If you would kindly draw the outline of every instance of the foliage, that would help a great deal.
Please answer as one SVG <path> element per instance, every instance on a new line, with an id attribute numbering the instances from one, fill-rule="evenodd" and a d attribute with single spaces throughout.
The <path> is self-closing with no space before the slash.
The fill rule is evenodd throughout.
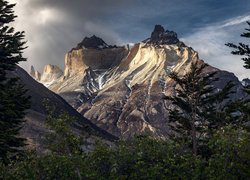
<path id="1" fill-rule="evenodd" d="M 22 52 L 25 48 L 25 42 L 23 41 L 24 37 L 24 32 L 15 32 L 13 27 L 9 27 L 8 24 L 14 21 L 15 17 L 13 10 L 14 4 L 10 4 L 4 0 L 0 0 L 0 161 L 8 162 L 9 156 L 11 158 L 21 152 L 22 147 L 25 145 L 25 140 L 19 136 L 19 132 L 22 126 L 24 115 L 25 117 L 25 110 L 29 108 L 29 97 L 25 96 L 26 91 L 20 83 L 18 78 L 14 78 L 7 75 L 7 71 L 13 71 L 16 67 L 17 64 L 21 61 L 25 61 L 26 59 L 22 57 Z"/>
<path id="2" fill-rule="evenodd" d="M 244 66 L 246 69 L 250 69 L 250 49 L 248 44 L 240 43 L 237 45 L 236 45 L 232 43 L 229 43 L 225 44 L 225 45 L 234 49 L 235 49 L 235 50 L 231 52 L 231 53 L 235 55 L 239 55 L 244 56 L 242 59 L 244 62 Z M 246 32 L 242 33 L 241 36 L 246 38 L 250 38 L 250 30 L 249 28 L 245 28 Z M 245 87 L 245 91 L 249 94 L 250 94 L 250 87 L 248 86 L 249 87 Z M 248 26 L 250 27 L 250 22 L 247 21 Z"/>
<path id="3" fill-rule="evenodd" d="M 0 178 L 5 179 L 17 180 L 32 179 L 80 179 L 79 175 L 75 168 L 84 164 L 80 164 L 84 162 L 85 162 L 82 156 L 76 155 L 72 156 L 52 154 L 49 154 L 45 156 L 36 156 L 35 154 L 31 154 L 25 158 L 23 161 L 13 162 L 7 166 L 2 166 L 0 171 L 2 175 L 2 178 L 0 175 Z"/>
<path id="4" fill-rule="evenodd" d="M 235 55 L 240 55 L 245 56 L 247 57 L 243 57 L 242 60 L 243 60 L 245 64 L 244 66 L 246 69 L 250 69 L 250 50 L 249 45 L 242 43 L 238 43 L 240 44 L 236 45 L 232 43 L 227 43 L 226 46 L 228 46 L 235 49 L 235 50 L 231 52 L 231 53 Z M 245 28 L 246 32 L 242 33 L 241 36 L 243 37 L 250 38 L 250 30 L 249 28 Z M 247 23 L 250 28 L 250 22 L 247 22 Z"/>
<path id="5" fill-rule="evenodd" d="M 180 151 L 175 154 L 175 151 L 178 151 L 180 147 L 173 147 L 173 145 L 163 141 L 158 141 L 143 137 L 140 137 L 128 142 L 122 141 L 117 144 L 117 147 L 109 147 L 106 145 L 100 145 L 91 153 L 83 155 L 75 154 L 71 156 L 54 154 L 39 157 L 33 156 L 29 157 L 25 160 L 14 163 L 9 166 L 2 166 L 1 170 L 3 173 L 3 179 L 82 179 L 160 179 L 170 177 L 176 179 L 183 178 L 188 179 L 192 178 L 197 179 L 202 177 L 203 170 L 202 160 L 192 156 L 191 152 L 184 152 Z"/>
<path id="6" fill-rule="evenodd" d="M 184 146 L 175 142 L 159 140 L 154 140 L 147 137 L 139 137 L 126 141 L 119 141 L 116 146 L 112 147 L 102 144 L 98 145 L 94 151 L 87 154 L 73 154 L 72 156 L 52 153 L 47 155 L 39 156 L 32 154 L 20 161 L 13 161 L 9 166 L 0 165 L 0 178 L 5 179 L 245 179 L 249 178 L 250 158 L 249 154 L 250 148 L 249 133 L 241 129 L 235 129 L 229 126 L 221 129 L 210 139 L 209 145 L 213 151 L 209 159 L 202 158 L 201 156 L 195 156 Z"/>
<path id="7" fill-rule="evenodd" d="M 72 131 L 72 127 L 75 120 L 75 119 L 65 112 L 57 114 L 54 106 L 49 105 L 49 101 L 45 101 L 44 104 L 47 110 L 47 113 L 46 124 L 49 130 L 50 130 L 46 137 L 46 141 L 47 143 L 48 149 L 55 153 L 59 154 L 70 155 L 74 154 L 82 152 L 81 151 L 81 138 Z"/>
<path id="8" fill-rule="evenodd" d="M 204 70 L 208 65 L 204 63 L 200 64 L 196 61 L 191 63 L 190 71 L 180 78 L 177 73 L 173 72 L 168 76 L 174 80 L 177 84 L 176 92 L 174 96 L 170 97 L 165 97 L 165 99 L 170 100 L 174 106 L 174 107 L 169 108 L 170 117 L 169 115 L 171 129 L 175 131 L 175 135 L 179 138 L 173 137 L 175 140 L 181 138 L 183 141 L 183 138 L 192 145 L 193 154 L 197 154 L 199 149 L 203 146 L 211 135 L 211 131 L 224 125 L 224 114 L 223 110 L 226 104 L 222 105 L 223 101 L 228 98 L 232 88 L 234 86 L 232 82 L 228 82 L 226 86 L 220 91 L 216 91 L 212 83 L 218 80 L 218 78 L 215 78 L 216 72 L 205 74 Z"/>
<path id="9" fill-rule="evenodd" d="M 211 157 L 208 162 L 209 164 L 207 170 L 207 176 L 211 179 L 215 177 L 219 179 L 248 179 L 250 176 L 250 133 L 241 128 L 236 129 L 231 126 L 226 126 L 228 127 L 221 128 L 213 137 L 210 141 L 209 144 L 213 152 Z"/>
<path id="10" fill-rule="evenodd" d="M 245 122 L 250 121 L 250 100 L 249 98 L 245 98 L 243 99 L 238 101 L 230 107 L 231 112 L 236 112 L 239 114 L 234 117 L 234 119 L 238 121 Z M 244 66 L 246 69 L 250 69 L 250 50 L 249 45 L 243 43 L 239 43 L 238 45 L 231 43 L 224 44 L 236 50 L 230 52 L 235 55 L 239 55 L 244 56 L 242 59 L 244 62 Z M 245 28 L 246 32 L 242 33 L 241 36 L 246 38 L 250 38 L 250 30 L 249 28 Z M 244 90 L 249 96 L 250 92 L 250 86 L 248 85 L 244 87 Z M 250 22 L 247 21 L 248 26 L 250 27 Z"/>

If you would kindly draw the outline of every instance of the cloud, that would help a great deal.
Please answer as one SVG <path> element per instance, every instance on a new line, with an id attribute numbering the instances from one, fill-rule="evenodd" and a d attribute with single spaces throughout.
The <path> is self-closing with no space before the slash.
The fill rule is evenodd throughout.
<path id="1" fill-rule="evenodd" d="M 226 46 L 225 47 L 225 43 L 232 42 L 236 43 L 239 42 L 244 42 L 247 41 L 239 36 L 244 30 L 244 28 L 248 26 L 245 22 L 250 19 L 250 15 L 246 15 L 237 17 L 213 24 L 208 24 L 207 26 L 198 29 L 193 33 L 186 36 L 181 39 L 183 41 L 188 45 L 193 47 L 199 54 L 200 58 L 204 59 L 208 63 L 223 70 L 228 70 L 226 71 L 234 72 L 240 79 L 250 77 L 250 73 L 248 69 L 243 68 L 243 62 L 241 59 L 242 57 L 229 54 L 233 50 Z"/>
<path id="2" fill-rule="evenodd" d="M 215 66 L 234 72 L 241 77 L 249 76 L 249 73 L 241 67 L 242 62 L 238 56 L 230 55 L 230 49 L 223 44 L 229 42 L 241 42 L 245 40 L 240 39 L 239 34 L 244 30 L 245 26 L 244 22 L 249 19 L 249 15 L 250 4 L 249 0 L 244 0 L 240 3 L 236 0 L 220 0 L 220 3 L 216 0 L 192 0 L 188 1 L 178 0 L 174 1 L 168 0 L 147 1 L 137 0 L 107 0 L 103 1 L 97 0 L 10 0 L 8 1 L 17 3 L 15 10 L 18 15 L 18 17 L 14 25 L 18 30 L 25 30 L 29 48 L 26 50 L 24 55 L 28 58 L 28 62 L 21 64 L 28 72 L 31 64 L 41 71 L 45 64 L 56 64 L 63 68 L 64 60 L 64 54 L 72 48 L 86 36 L 90 36 L 94 34 L 102 38 L 109 44 L 117 44 L 134 43 L 146 39 L 150 34 L 155 24 L 161 24 L 167 29 L 176 31 L 186 44 L 190 45 L 199 52 L 200 56 L 208 62 Z M 241 15 L 245 12 L 249 14 L 243 16 Z M 231 63 L 234 68 L 230 67 Z"/>
<path id="3" fill-rule="evenodd" d="M 246 15 L 244 16 L 240 16 L 229 20 L 225 22 L 220 26 L 218 27 L 221 28 L 227 27 L 230 26 L 234 26 L 242 23 L 246 23 L 245 22 L 250 20 L 250 15 Z"/>
<path id="4" fill-rule="evenodd" d="M 86 36 L 90 36 L 94 34 L 103 38 L 107 43 L 114 44 L 122 43 L 121 40 L 116 32 L 112 30 L 112 27 L 106 25 L 105 22 L 101 21 L 103 17 L 110 15 L 115 12 L 118 7 L 125 6 L 126 4 L 124 0 L 117 1 L 115 0 L 110 0 L 103 2 L 96 0 L 83 0 L 79 1 L 73 0 L 71 1 L 65 0 L 8 0 L 12 3 L 16 3 L 15 11 L 18 16 L 14 24 L 15 28 L 20 31 L 25 31 L 28 47 L 25 51 L 24 56 L 28 58 L 28 62 L 21 63 L 22 67 L 29 71 L 31 65 L 34 65 L 41 72 L 45 64 L 58 64 L 62 69 L 64 62 L 64 54 L 68 51 L 82 40 Z"/>

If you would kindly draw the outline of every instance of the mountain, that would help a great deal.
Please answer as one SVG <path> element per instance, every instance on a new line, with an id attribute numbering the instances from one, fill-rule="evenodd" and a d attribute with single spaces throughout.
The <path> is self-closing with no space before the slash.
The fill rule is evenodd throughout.
<path id="1" fill-rule="evenodd" d="M 43 104 L 44 100 L 47 99 L 51 105 L 55 106 L 55 112 L 59 113 L 62 112 L 67 112 L 68 114 L 76 119 L 76 121 L 72 127 L 74 132 L 81 136 L 85 138 L 86 144 L 85 148 L 90 148 L 96 140 L 101 139 L 107 141 L 112 141 L 117 139 L 117 138 L 99 128 L 81 115 L 73 108 L 62 98 L 48 89 L 43 85 L 34 80 L 28 73 L 21 68 L 17 66 L 14 71 L 9 72 L 9 76 L 15 77 L 19 77 L 22 83 L 28 91 L 26 95 L 31 96 L 31 108 L 27 111 L 26 121 L 22 130 L 21 135 L 28 139 L 28 144 L 39 152 L 45 151 L 44 141 L 45 136 L 49 129 L 45 126 L 46 112 L 45 108 Z M 45 77 L 48 77 L 49 81 L 51 76 L 46 76 L 48 72 L 52 72 L 57 74 L 58 70 L 57 68 L 53 69 L 49 69 L 53 66 L 46 66 L 45 74 L 43 74 L 41 80 L 46 79 Z M 32 68 L 30 72 L 34 72 L 34 68 Z"/>
<path id="2" fill-rule="evenodd" d="M 85 117 L 89 119 L 99 127 L 116 136 L 128 138 L 137 134 L 149 134 L 156 137 L 166 138 L 169 132 L 168 123 L 168 112 L 167 107 L 171 104 L 163 99 L 163 95 L 174 95 L 176 84 L 167 76 L 170 72 L 174 71 L 181 75 L 183 75 L 189 71 L 191 62 L 197 61 L 200 63 L 204 63 L 199 57 L 197 52 L 180 41 L 175 32 L 166 30 L 161 25 L 156 25 L 149 38 L 141 42 L 136 44 L 131 49 L 129 46 L 119 47 L 107 45 L 104 41 L 96 37 L 87 38 L 75 48 L 66 54 L 64 72 L 59 79 L 47 87 L 61 96 L 74 108 Z M 234 74 L 209 66 L 204 71 L 204 73 L 212 72 L 216 71 L 219 81 L 214 84 L 217 89 L 222 89 L 227 82 L 231 80 L 237 85 L 234 88 L 235 93 L 231 95 L 231 99 L 236 99 L 241 98 L 246 95 L 241 89 L 242 85 Z M 101 43 L 106 48 L 100 48 Z M 91 43 L 85 43 L 91 39 Z"/>

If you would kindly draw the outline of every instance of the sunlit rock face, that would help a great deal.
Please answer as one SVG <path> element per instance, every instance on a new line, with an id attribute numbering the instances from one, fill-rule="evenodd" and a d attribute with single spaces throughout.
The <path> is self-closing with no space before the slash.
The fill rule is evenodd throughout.
<path id="1" fill-rule="evenodd" d="M 109 46 L 101 40 L 94 37 L 89 38 L 87 43 L 81 43 L 66 54 L 64 75 L 62 79 L 52 86 L 47 87 L 60 95 L 79 112 L 98 126 L 116 136 L 127 138 L 140 134 L 148 134 L 156 137 L 165 138 L 169 135 L 168 120 L 168 108 L 171 104 L 163 99 L 163 96 L 175 94 L 175 82 L 168 78 L 168 74 L 173 71 L 177 72 L 179 75 L 183 75 L 189 71 L 191 63 L 197 61 L 200 63 L 205 63 L 198 58 L 198 53 L 179 40 L 175 32 L 166 30 L 161 25 L 156 25 L 150 37 L 142 42 L 136 44 L 131 48 Z M 241 85 L 238 80 L 233 74 L 208 66 L 203 73 L 218 71 L 218 75 L 221 79 L 215 84 L 220 90 L 229 80 L 233 80 L 237 85 L 235 88 L 236 94 L 232 95 L 232 98 L 238 98 L 242 96 Z"/>
<path id="2" fill-rule="evenodd" d="M 168 119 L 166 106 L 167 105 L 162 98 L 164 94 L 170 94 L 173 90 L 173 84 L 168 77 L 168 74 L 172 71 L 176 71 L 182 74 L 189 70 L 190 62 L 199 60 L 196 52 L 190 48 L 186 47 L 180 47 L 175 44 L 155 46 L 153 44 L 139 43 L 134 46 L 126 58 L 124 58 L 122 62 L 109 73 L 108 77 L 100 90 L 96 92 L 96 96 L 88 101 L 84 101 L 77 109 L 83 115 L 99 126 L 117 136 L 128 137 L 138 134 L 145 133 L 160 137 L 164 137 L 168 134 L 167 119 Z"/>
<path id="3" fill-rule="evenodd" d="M 47 87 L 57 83 L 60 78 L 62 77 L 63 73 L 63 72 L 58 66 L 49 64 L 45 66 L 43 72 L 41 76 L 40 82 L 44 84 Z"/>
<path id="4" fill-rule="evenodd" d="M 87 49 L 85 48 L 75 49 L 66 54 L 65 59 L 65 65 L 64 76 L 66 77 L 70 77 L 74 75 L 85 71 L 86 69 L 91 68 L 92 70 L 101 69 L 108 69 L 113 67 L 119 64 L 124 56 L 128 53 L 128 50 L 124 47 L 118 47 L 114 48 L 110 47 L 112 48 L 107 48 L 99 49 L 91 48 Z"/>
<path id="5" fill-rule="evenodd" d="M 125 47 L 121 47 L 113 46 L 106 44 L 101 38 L 94 36 L 90 37 L 85 37 L 82 42 L 78 44 L 78 45 L 65 55 L 65 62 L 64 77 L 67 78 L 84 72 L 89 68 L 93 70 L 106 70 L 118 65 L 125 56 L 127 55 L 128 51 Z"/>
<path id="6" fill-rule="evenodd" d="M 63 78 L 63 72 L 58 66 L 49 64 L 47 66 L 46 64 L 43 71 L 41 74 L 38 70 L 37 72 L 33 66 L 31 66 L 30 75 L 32 77 L 37 81 L 43 84 L 44 86 L 52 88 L 55 85 Z"/>

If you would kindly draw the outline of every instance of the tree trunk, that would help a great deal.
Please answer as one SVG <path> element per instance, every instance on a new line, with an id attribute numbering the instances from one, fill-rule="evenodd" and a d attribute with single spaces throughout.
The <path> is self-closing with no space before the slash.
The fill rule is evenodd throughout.
<path id="1" fill-rule="evenodd" d="M 196 130 L 195 125 L 196 109 L 197 103 L 195 103 L 197 102 L 193 103 L 192 110 L 192 114 L 191 119 L 192 117 L 191 124 L 191 131 L 192 143 L 192 147 L 193 155 L 195 155 L 196 157 L 197 153 L 197 143 Z"/>
<path id="2" fill-rule="evenodd" d="M 196 136 L 195 121 L 193 117 L 192 122 L 192 147 L 193 155 L 195 155 L 196 157 L 197 153 L 197 141 Z"/>

